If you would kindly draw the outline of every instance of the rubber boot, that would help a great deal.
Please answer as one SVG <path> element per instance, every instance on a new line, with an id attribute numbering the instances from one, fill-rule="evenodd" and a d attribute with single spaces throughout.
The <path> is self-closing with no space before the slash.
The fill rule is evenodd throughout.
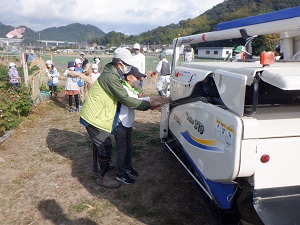
<path id="1" fill-rule="evenodd" d="M 93 144 L 93 172 L 97 172 L 97 168 L 98 167 L 97 160 L 97 148 L 95 144 Z M 113 169 L 114 167 L 114 166 L 111 159 L 109 161 L 109 169 Z M 98 168 L 99 169 L 100 172 L 100 168 Z"/>
<path id="2" fill-rule="evenodd" d="M 109 162 L 110 169 L 114 169 L 115 167 L 111 159 Z"/>
<path id="3" fill-rule="evenodd" d="M 97 184 L 101 186 L 103 186 L 109 188 L 117 188 L 121 186 L 121 185 L 122 184 L 115 180 L 107 174 L 107 172 L 109 169 L 109 163 L 110 159 L 104 159 L 98 158 L 98 167 L 100 168 L 100 172 L 98 168 L 98 177 L 96 180 Z"/>

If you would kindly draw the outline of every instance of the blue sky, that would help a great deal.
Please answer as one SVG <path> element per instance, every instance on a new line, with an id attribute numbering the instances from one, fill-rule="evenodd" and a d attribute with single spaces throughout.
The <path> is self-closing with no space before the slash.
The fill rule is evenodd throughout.
<path id="1" fill-rule="evenodd" d="M 216 5 L 223 2 L 225 0 L 163 0 L 117 0 L 113 1 L 105 0 L 18 0 L 0 0 L 1 16 L 0 22 L 6 25 L 10 25 L 16 27 L 23 25 L 28 27 L 35 31 L 39 31 L 47 28 L 63 26 L 74 23 L 89 24 L 96 26 L 106 33 L 112 31 L 121 32 L 130 35 L 138 34 L 155 28 L 195 17 Z"/>

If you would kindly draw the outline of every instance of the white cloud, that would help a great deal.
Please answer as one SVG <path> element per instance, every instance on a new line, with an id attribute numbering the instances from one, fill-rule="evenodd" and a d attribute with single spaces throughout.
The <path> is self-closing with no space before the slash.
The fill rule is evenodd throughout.
<path id="1" fill-rule="evenodd" d="M 173 23 L 177 23 L 181 20 L 185 20 L 189 18 L 193 18 L 201 14 L 219 3 L 223 2 L 223 0 L 167 0 L 125 0 L 121 1 L 95 0 L 39 0 L 0 0 L 1 14 L 0 22 L 17 27 L 17 26 L 24 25 L 36 31 L 42 30 L 51 27 L 55 27 L 64 26 L 73 23 L 90 24 L 96 26 L 105 32 L 115 31 L 127 34 L 137 34 L 160 26 L 164 26 Z"/>

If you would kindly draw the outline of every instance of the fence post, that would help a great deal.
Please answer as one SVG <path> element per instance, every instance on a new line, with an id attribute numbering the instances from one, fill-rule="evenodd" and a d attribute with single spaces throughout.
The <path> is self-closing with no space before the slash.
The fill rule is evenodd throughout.
<path id="1" fill-rule="evenodd" d="M 26 87 L 28 87 L 28 70 L 27 63 L 24 56 L 24 52 L 21 52 L 22 62 L 23 69 L 24 73 L 24 82 Z"/>

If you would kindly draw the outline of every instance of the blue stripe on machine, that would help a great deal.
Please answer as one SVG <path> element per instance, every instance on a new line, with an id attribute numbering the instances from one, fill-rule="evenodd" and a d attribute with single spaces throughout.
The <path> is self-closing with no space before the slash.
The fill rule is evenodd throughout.
<path id="1" fill-rule="evenodd" d="M 193 138 L 187 130 L 183 132 L 181 132 L 181 134 L 187 142 L 191 144 L 192 145 L 193 145 L 198 148 L 200 148 L 204 150 L 218 152 L 223 152 L 223 150 L 218 147 L 214 146 L 208 146 L 200 143 L 193 139 Z"/>
<path id="2" fill-rule="evenodd" d="M 251 25 L 269 22 L 286 19 L 292 18 L 300 16 L 300 5 L 296 7 L 290 8 L 273 12 L 258 15 L 244 18 L 230 21 L 217 24 L 216 29 L 218 31 L 223 30 L 240 27 L 243 27 Z"/>

